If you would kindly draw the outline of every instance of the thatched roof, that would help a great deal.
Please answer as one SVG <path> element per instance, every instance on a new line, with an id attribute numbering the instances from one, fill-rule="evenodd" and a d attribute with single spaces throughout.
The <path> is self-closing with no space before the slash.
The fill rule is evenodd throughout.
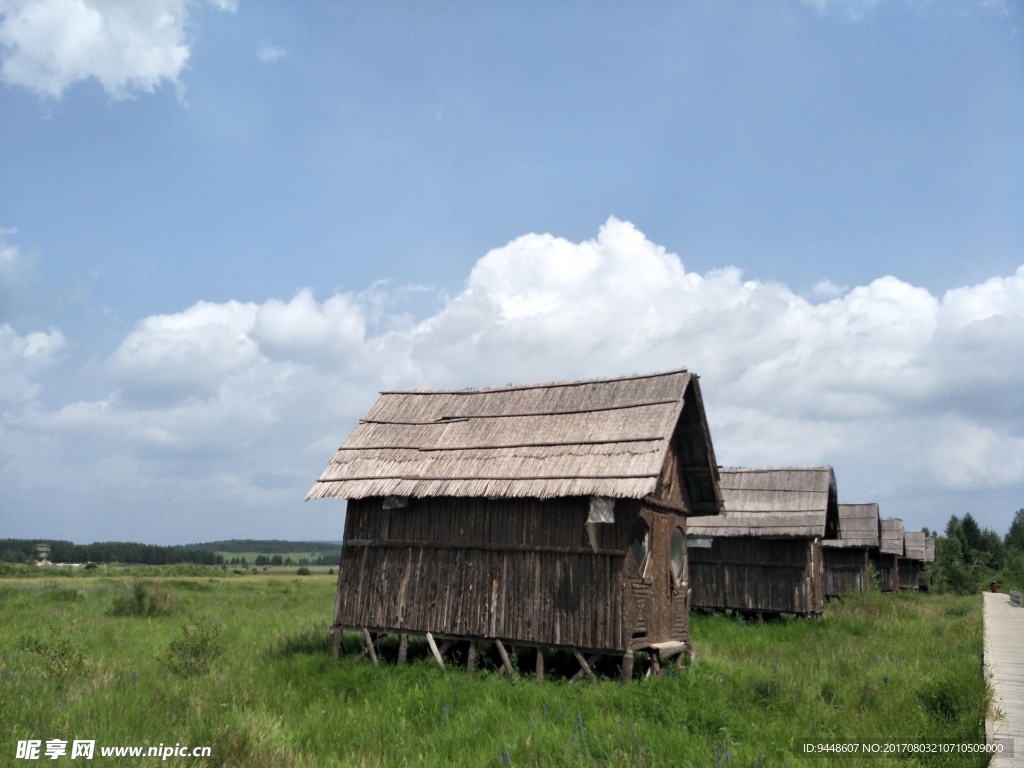
<path id="1" fill-rule="evenodd" d="M 720 469 L 720 485 L 724 506 L 721 516 L 689 518 L 687 533 L 695 537 L 746 536 L 799 538 L 835 537 L 838 525 L 838 508 L 835 478 L 831 466 L 808 468 Z"/>
<path id="2" fill-rule="evenodd" d="M 890 518 L 890 519 L 880 519 L 880 552 L 883 554 L 894 554 L 902 556 L 904 552 L 904 525 L 901 519 Z"/>
<path id="3" fill-rule="evenodd" d="M 925 562 L 934 562 L 935 558 L 935 536 L 927 536 L 925 543 Z"/>
<path id="4" fill-rule="evenodd" d="M 924 561 L 926 557 L 926 536 L 923 531 L 905 531 L 904 536 L 904 557 L 915 560 Z"/>
<path id="5" fill-rule="evenodd" d="M 642 498 L 655 492 L 671 445 L 675 448 L 693 512 L 716 513 L 720 506 L 715 461 L 696 375 L 682 370 L 633 377 L 463 390 L 385 391 L 336 453 L 306 498 L 425 497 L 522 497 L 545 498 L 593 495 L 620 498 Z"/>
<path id="6" fill-rule="evenodd" d="M 822 545 L 826 547 L 855 548 L 873 548 L 879 546 L 879 512 L 877 503 L 851 504 L 840 503 L 838 507 L 839 533 L 837 539 L 823 540 Z"/>

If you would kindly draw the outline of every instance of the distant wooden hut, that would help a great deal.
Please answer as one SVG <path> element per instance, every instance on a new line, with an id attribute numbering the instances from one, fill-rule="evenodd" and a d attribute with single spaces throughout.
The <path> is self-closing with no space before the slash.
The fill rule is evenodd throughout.
<path id="1" fill-rule="evenodd" d="M 838 504 L 839 533 L 837 538 L 822 540 L 826 597 L 836 597 L 850 591 L 865 591 L 870 585 L 870 552 L 879 548 L 879 515 L 877 503 L 859 504 Z"/>
<path id="2" fill-rule="evenodd" d="M 688 548 L 694 607 L 735 610 L 750 613 L 820 614 L 824 606 L 824 575 L 821 542 L 824 537 L 834 538 L 838 530 L 838 509 L 835 478 L 831 467 L 720 470 L 720 484 L 724 507 L 720 516 L 691 518 L 690 522 Z"/>
<path id="3" fill-rule="evenodd" d="M 899 560 L 902 556 L 904 551 L 904 525 L 902 519 L 889 518 L 880 520 L 880 545 L 877 553 L 872 553 L 871 558 L 879 578 L 879 588 L 883 591 L 896 591 L 900 589 L 900 581 Z"/>
<path id="4" fill-rule="evenodd" d="M 538 673 L 542 674 L 543 648 L 572 650 L 589 676 L 585 654 L 622 655 L 624 677 L 631 675 L 633 651 L 648 649 L 657 660 L 689 649 L 689 590 L 685 542 L 687 515 L 717 514 L 721 507 L 717 468 L 696 376 L 682 370 L 648 376 L 454 391 L 384 391 L 332 459 L 306 498 L 348 498 L 334 619 L 336 653 L 342 629 L 362 630 L 372 654 L 374 637 L 381 632 L 400 635 L 399 660 L 403 661 L 408 634 L 425 635 L 433 649 L 435 641 L 466 642 L 470 670 L 480 641 L 492 641 L 508 666 L 505 644 L 537 648 Z"/>
<path id="5" fill-rule="evenodd" d="M 925 551 L 924 566 L 922 569 L 919 580 L 919 590 L 926 591 L 930 590 L 931 576 L 931 571 L 927 566 L 935 560 L 935 536 L 927 536 L 925 540 Z"/>
<path id="6" fill-rule="evenodd" d="M 921 576 L 923 571 L 927 548 L 927 537 L 923 531 L 904 531 L 904 552 L 898 563 L 899 570 L 900 588 L 915 590 L 919 589 Z"/>

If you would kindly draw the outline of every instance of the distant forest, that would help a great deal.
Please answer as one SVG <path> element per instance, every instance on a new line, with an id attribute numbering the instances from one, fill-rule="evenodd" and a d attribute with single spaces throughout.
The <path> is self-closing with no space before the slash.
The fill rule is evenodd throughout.
<path id="1" fill-rule="evenodd" d="M 341 541 L 295 541 L 273 540 L 233 539 L 222 541 L 216 541 L 184 545 L 191 548 L 220 552 L 243 553 L 256 552 L 266 554 L 289 554 L 299 552 L 305 552 L 325 554 L 334 552 L 340 554 Z"/>
<path id="2" fill-rule="evenodd" d="M 287 542 L 279 540 L 234 540 L 171 546 L 150 545 L 131 542 L 99 542 L 81 545 L 68 541 L 40 539 L 0 539 L 0 562 L 19 563 L 38 560 L 37 543 L 47 543 L 50 548 L 48 559 L 54 563 L 112 563 L 162 565 L 185 563 L 211 565 L 337 565 L 340 557 L 341 542 Z M 246 553 L 247 556 L 225 558 L 220 552 Z M 290 557 L 296 553 L 304 553 L 303 557 Z"/>

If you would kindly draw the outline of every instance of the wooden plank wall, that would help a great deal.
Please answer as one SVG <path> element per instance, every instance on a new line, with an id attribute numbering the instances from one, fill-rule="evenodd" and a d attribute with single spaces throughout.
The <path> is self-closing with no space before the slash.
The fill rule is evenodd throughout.
<path id="1" fill-rule="evenodd" d="M 830 548 L 822 548 L 823 559 L 825 570 L 825 596 L 830 597 L 839 596 L 850 591 L 864 591 L 870 586 L 870 577 L 868 551 L 864 548 Z"/>
<path id="2" fill-rule="evenodd" d="M 896 554 L 873 553 L 871 556 L 871 561 L 877 571 L 879 582 L 879 587 L 881 591 L 895 591 L 900 589 L 900 577 L 898 563 L 899 558 Z"/>
<path id="3" fill-rule="evenodd" d="M 602 651 L 623 651 L 648 638 L 652 622 L 680 623 L 672 609 L 651 604 L 652 596 L 662 591 L 638 574 L 628 551 L 632 523 L 642 514 L 652 517 L 637 501 L 621 500 L 616 504 L 616 523 L 598 526 L 598 552 L 592 550 L 585 526 L 590 501 L 585 496 L 551 500 L 523 499 L 412 499 L 408 508 L 383 510 L 380 498 L 349 501 L 339 579 L 336 624 L 380 631 L 400 631 L 477 638 L 497 638 L 527 644 L 564 646 Z M 688 609 L 684 626 L 688 640 Z"/>
<path id="4" fill-rule="evenodd" d="M 899 585 L 900 589 L 906 589 L 915 590 L 919 589 L 920 579 L 923 568 L 923 562 L 918 560 L 903 558 L 899 558 L 898 564 L 899 578 Z"/>
<path id="5" fill-rule="evenodd" d="M 692 589 L 692 607 L 718 609 L 729 609 L 750 612 L 817 614 L 822 612 L 824 601 L 823 568 L 820 541 L 803 539 L 772 540 L 753 537 L 715 537 L 711 548 L 688 548 L 690 585 Z"/>

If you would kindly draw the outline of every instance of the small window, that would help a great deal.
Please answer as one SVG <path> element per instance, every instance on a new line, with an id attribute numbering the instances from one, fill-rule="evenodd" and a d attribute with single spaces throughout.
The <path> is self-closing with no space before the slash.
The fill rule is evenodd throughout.
<path id="1" fill-rule="evenodd" d="M 649 530 L 647 524 L 642 518 L 638 518 L 636 522 L 633 526 L 630 549 L 633 558 L 640 574 L 643 576 L 647 562 L 649 553 Z"/>
<path id="2" fill-rule="evenodd" d="M 677 582 L 681 580 L 685 554 L 685 536 L 683 530 L 679 527 L 675 527 L 671 537 L 670 547 L 671 563 L 673 575 Z"/>

